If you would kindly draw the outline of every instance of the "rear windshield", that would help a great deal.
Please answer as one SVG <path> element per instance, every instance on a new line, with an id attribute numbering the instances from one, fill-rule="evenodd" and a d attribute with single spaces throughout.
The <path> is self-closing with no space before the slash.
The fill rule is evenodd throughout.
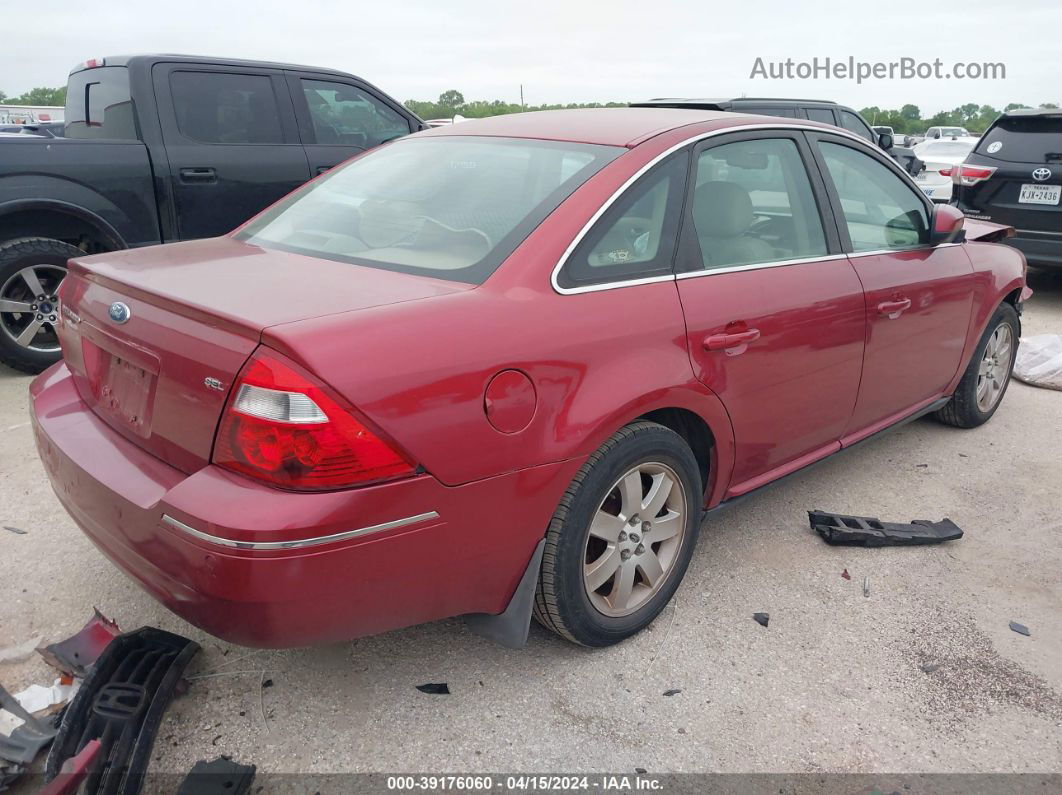
<path id="1" fill-rule="evenodd" d="M 583 182 L 626 150 L 619 147 L 514 139 L 455 136 L 405 139 L 372 151 L 288 197 L 241 230 L 236 237 L 252 244 L 334 260 L 476 284 L 484 281 L 537 225 Z"/>
<path id="2" fill-rule="evenodd" d="M 65 112 L 65 136 L 69 138 L 87 139 L 138 140 L 136 124 L 130 92 L 128 71 L 127 67 L 103 67 L 84 70 L 71 74 L 68 81 L 67 102 Z"/>
<path id="3" fill-rule="evenodd" d="M 939 156 L 964 156 L 970 152 L 973 147 L 971 143 L 952 142 L 929 143 L 917 150 L 920 156 L 928 155 Z"/>
<path id="4" fill-rule="evenodd" d="M 976 149 L 977 153 L 1006 161 L 1038 164 L 1062 161 L 1062 116 L 1050 117 L 1003 117 L 982 137 Z"/>

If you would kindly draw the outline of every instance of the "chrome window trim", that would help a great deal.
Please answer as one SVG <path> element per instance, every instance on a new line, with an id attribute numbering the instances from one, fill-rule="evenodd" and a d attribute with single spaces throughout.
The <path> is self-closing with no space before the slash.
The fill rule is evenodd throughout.
<path id="1" fill-rule="evenodd" d="M 848 255 L 842 253 L 830 255 L 782 260 L 731 266 L 725 266 L 717 268 L 707 268 L 699 270 L 677 273 L 676 278 L 680 280 L 717 274 L 738 272 L 788 266 L 814 262 L 838 260 L 845 259 Z"/>
<path id="2" fill-rule="evenodd" d="M 572 240 L 551 272 L 551 284 L 555 292 L 562 295 L 571 295 L 636 286 L 718 273 L 774 267 L 838 258 L 845 256 L 862 256 L 918 249 L 885 249 L 873 252 L 855 252 L 819 257 L 770 262 L 747 265 L 623 280 L 575 287 L 561 287 L 557 277 L 570 256 L 601 217 L 639 178 L 665 158 L 683 148 L 709 138 L 732 133 L 749 131 L 792 130 L 808 131 L 841 136 L 857 142 L 870 151 L 881 151 L 877 147 L 862 137 L 841 128 L 831 129 L 799 123 L 758 123 L 721 128 L 690 136 L 657 155 L 626 180 L 598 209 Z M 921 190 L 908 173 L 897 166 L 893 171 L 907 179 L 909 185 L 916 193 L 921 194 Z"/>
<path id="3" fill-rule="evenodd" d="M 160 520 L 165 524 L 200 540 L 213 544 L 236 549 L 255 550 L 264 550 L 297 549 L 332 543 L 439 518 L 439 514 L 435 510 L 383 523 L 329 535 L 286 541 L 258 542 L 246 542 L 212 535 L 196 529 L 164 513 Z"/>

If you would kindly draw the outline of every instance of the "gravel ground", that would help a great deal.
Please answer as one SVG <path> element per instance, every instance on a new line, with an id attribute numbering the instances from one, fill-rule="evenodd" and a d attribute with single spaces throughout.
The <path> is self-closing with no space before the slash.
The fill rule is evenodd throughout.
<path id="1" fill-rule="evenodd" d="M 0 524 L 20 528 L 22 535 L 0 529 L 0 648 L 71 635 L 97 606 L 127 629 L 152 624 L 190 636 L 204 646 L 188 673 L 203 676 L 169 709 L 158 735 L 151 770 L 177 772 L 222 752 L 267 772 L 431 771 L 558 771 L 889 772 L 1062 772 L 1062 393 L 1014 383 L 993 421 L 978 431 L 958 431 L 924 419 L 798 476 L 707 522 L 688 574 L 674 602 L 648 631 L 615 648 L 593 651 L 573 647 L 534 625 L 526 650 L 497 648 L 455 619 L 327 647 L 276 652 L 247 650 L 215 640 L 170 614 L 125 578 L 77 531 L 54 497 L 35 454 L 26 408 L 28 377 L 0 368 Z M 804 510 L 815 507 L 894 520 L 951 517 L 967 532 L 961 541 L 938 547 L 866 550 L 828 547 L 808 530 Z M 1035 294 L 1025 314 L 1025 333 L 1062 332 L 1062 272 L 1031 274 Z M 12 692 L 53 674 L 35 654 L 22 661 L 0 663 L 0 681 Z M 414 687 L 425 682 L 448 682 L 451 696 L 424 695 Z M 1010 619 L 1029 626 L 1031 638 L 1010 631 Z M 752 621 L 753 611 L 770 612 L 768 629 Z"/>

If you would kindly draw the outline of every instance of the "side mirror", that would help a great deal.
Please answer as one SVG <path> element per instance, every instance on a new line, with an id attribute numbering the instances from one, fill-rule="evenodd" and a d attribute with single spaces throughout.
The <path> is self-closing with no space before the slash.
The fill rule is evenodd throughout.
<path id="1" fill-rule="evenodd" d="M 964 237 L 963 229 L 965 217 L 963 213 L 954 206 L 946 204 L 934 205 L 931 221 L 930 245 L 935 246 L 947 243 L 961 242 Z"/>
<path id="2" fill-rule="evenodd" d="M 886 133 L 882 133 L 878 135 L 878 143 L 881 149 L 886 150 L 886 151 L 894 147 L 894 139 L 893 135 Z"/>

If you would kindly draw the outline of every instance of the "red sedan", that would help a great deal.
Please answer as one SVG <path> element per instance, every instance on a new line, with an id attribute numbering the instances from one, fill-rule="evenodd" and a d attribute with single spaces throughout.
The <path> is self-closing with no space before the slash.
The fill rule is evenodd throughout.
<path id="1" fill-rule="evenodd" d="M 652 622 L 677 589 L 693 552 L 702 513 L 898 424 L 931 412 L 948 424 L 970 428 L 991 418 L 1009 383 L 1025 289 L 1023 256 L 996 242 L 1009 231 L 931 204 L 889 157 L 850 133 L 810 122 L 676 109 L 612 109 L 519 114 L 422 132 L 365 154 L 299 190 L 227 237 L 73 259 L 61 296 L 62 361 L 32 383 L 32 403 L 39 451 L 62 504 L 103 553 L 173 611 L 215 635 L 253 646 L 291 646 L 335 641 L 450 616 L 474 614 L 478 629 L 514 646 L 525 641 L 530 615 L 571 641 L 596 647 L 621 641 Z"/>

